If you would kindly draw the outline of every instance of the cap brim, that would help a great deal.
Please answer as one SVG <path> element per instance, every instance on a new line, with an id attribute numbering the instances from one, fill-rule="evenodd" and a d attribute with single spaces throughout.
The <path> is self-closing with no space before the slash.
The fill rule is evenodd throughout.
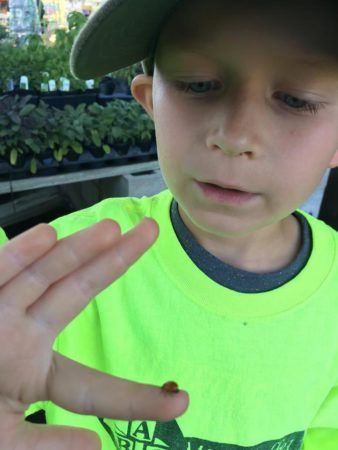
<path id="1" fill-rule="evenodd" d="M 179 0 L 106 0 L 90 17 L 76 38 L 70 56 L 70 66 L 72 74 L 77 78 L 86 80 L 102 76 L 106 74 L 131 65 L 149 57 L 152 53 L 163 24 L 173 7 L 177 4 Z"/>

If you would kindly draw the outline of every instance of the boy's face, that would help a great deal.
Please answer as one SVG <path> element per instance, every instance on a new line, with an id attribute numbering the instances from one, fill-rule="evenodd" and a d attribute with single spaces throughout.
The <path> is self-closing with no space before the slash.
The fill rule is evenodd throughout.
<path id="1" fill-rule="evenodd" d="M 132 83 L 133 96 L 143 105 L 155 122 L 159 161 L 164 179 L 180 206 L 181 213 L 187 225 L 196 232 L 219 238 L 253 236 L 261 230 L 276 227 L 306 200 L 319 183 L 327 167 L 338 166 L 338 67 L 331 61 L 316 56 L 291 37 L 275 35 L 270 22 L 265 26 L 252 16 L 239 15 L 229 18 L 216 1 L 214 9 L 208 1 L 208 9 L 191 1 L 184 4 L 162 33 L 156 55 L 154 77 L 139 75 Z M 206 182 L 231 186 L 256 195 L 229 198 L 221 201 L 206 195 L 196 182 Z"/>

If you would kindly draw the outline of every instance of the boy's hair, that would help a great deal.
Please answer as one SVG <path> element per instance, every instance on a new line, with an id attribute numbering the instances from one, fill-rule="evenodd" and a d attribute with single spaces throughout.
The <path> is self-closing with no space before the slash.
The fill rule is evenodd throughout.
<path id="1" fill-rule="evenodd" d="M 144 74 L 151 76 L 153 76 L 154 72 L 155 62 L 155 57 L 154 55 L 142 61 L 141 65 L 142 65 L 143 70 Z"/>
<path id="2" fill-rule="evenodd" d="M 275 24 L 276 31 L 281 24 L 282 33 L 288 13 L 286 9 L 290 8 L 290 24 L 285 26 L 298 37 L 305 42 L 315 51 L 325 56 L 338 63 L 338 45 L 337 32 L 338 28 L 336 23 L 338 2 L 335 0 L 298 0 L 298 3 L 293 0 L 286 0 L 273 3 L 272 7 L 269 11 L 268 4 L 271 8 L 271 0 L 257 0 L 253 2 L 250 0 L 237 0 L 236 2 L 225 0 L 223 7 L 226 3 L 229 11 L 243 10 L 247 12 L 251 6 L 253 12 L 261 11 L 265 13 L 267 18 L 271 11 L 273 14 L 277 14 L 273 17 L 279 17 L 278 10 L 280 14 L 280 22 Z M 146 75 L 153 76 L 155 67 L 156 46 L 152 56 L 145 59 L 141 62 L 143 70 Z M 182 3 L 187 0 L 181 0 L 172 12 L 172 16 Z M 301 24 L 297 32 L 297 21 L 302 20 Z"/>

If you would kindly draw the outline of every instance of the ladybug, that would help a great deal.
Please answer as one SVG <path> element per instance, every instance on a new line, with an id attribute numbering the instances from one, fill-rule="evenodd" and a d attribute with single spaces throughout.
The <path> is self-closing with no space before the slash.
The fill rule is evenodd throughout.
<path id="1" fill-rule="evenodd" d="M 165 392 L 168 393 L 178 393 L 179 391 L 177 383 L 172 381 L 168 381 L 163 385 L 161 389 Z"/>

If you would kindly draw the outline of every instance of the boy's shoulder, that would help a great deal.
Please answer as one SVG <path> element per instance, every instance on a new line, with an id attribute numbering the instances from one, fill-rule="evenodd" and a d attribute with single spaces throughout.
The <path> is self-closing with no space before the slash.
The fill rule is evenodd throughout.
<path id="1" fill-rule="evenodd" d="M 170 204 L 172 195 L 168 189 L 149 197 L 145 196 L 140 198 L 136 197 L 117 197 L 105 199 L 89 207 L 58 218 L 50 223 L 56 230 L 59 239 L 88 227 L 104 219 L 112 219 L 119 223 L 122 233 L 124 233 L 135 226 L 145 217 L 154 217 L 155 210 L 164 209 Z"/>
<path id="2" fill-rule="evenodd" d="M 338 231 L 333 228 L 333 227 L 329 225 L 323 220 L 319 218 L 315 217 L 311 214 L 301 209 L 297 209 L 297 212 L 303 215 L 307 220 L 312 230 L 316 229 L 320 229 L 324 230 L 324 229 L 328 232 L 332 234 L 332 235 L 336 240 L 338 237 Z"/>

